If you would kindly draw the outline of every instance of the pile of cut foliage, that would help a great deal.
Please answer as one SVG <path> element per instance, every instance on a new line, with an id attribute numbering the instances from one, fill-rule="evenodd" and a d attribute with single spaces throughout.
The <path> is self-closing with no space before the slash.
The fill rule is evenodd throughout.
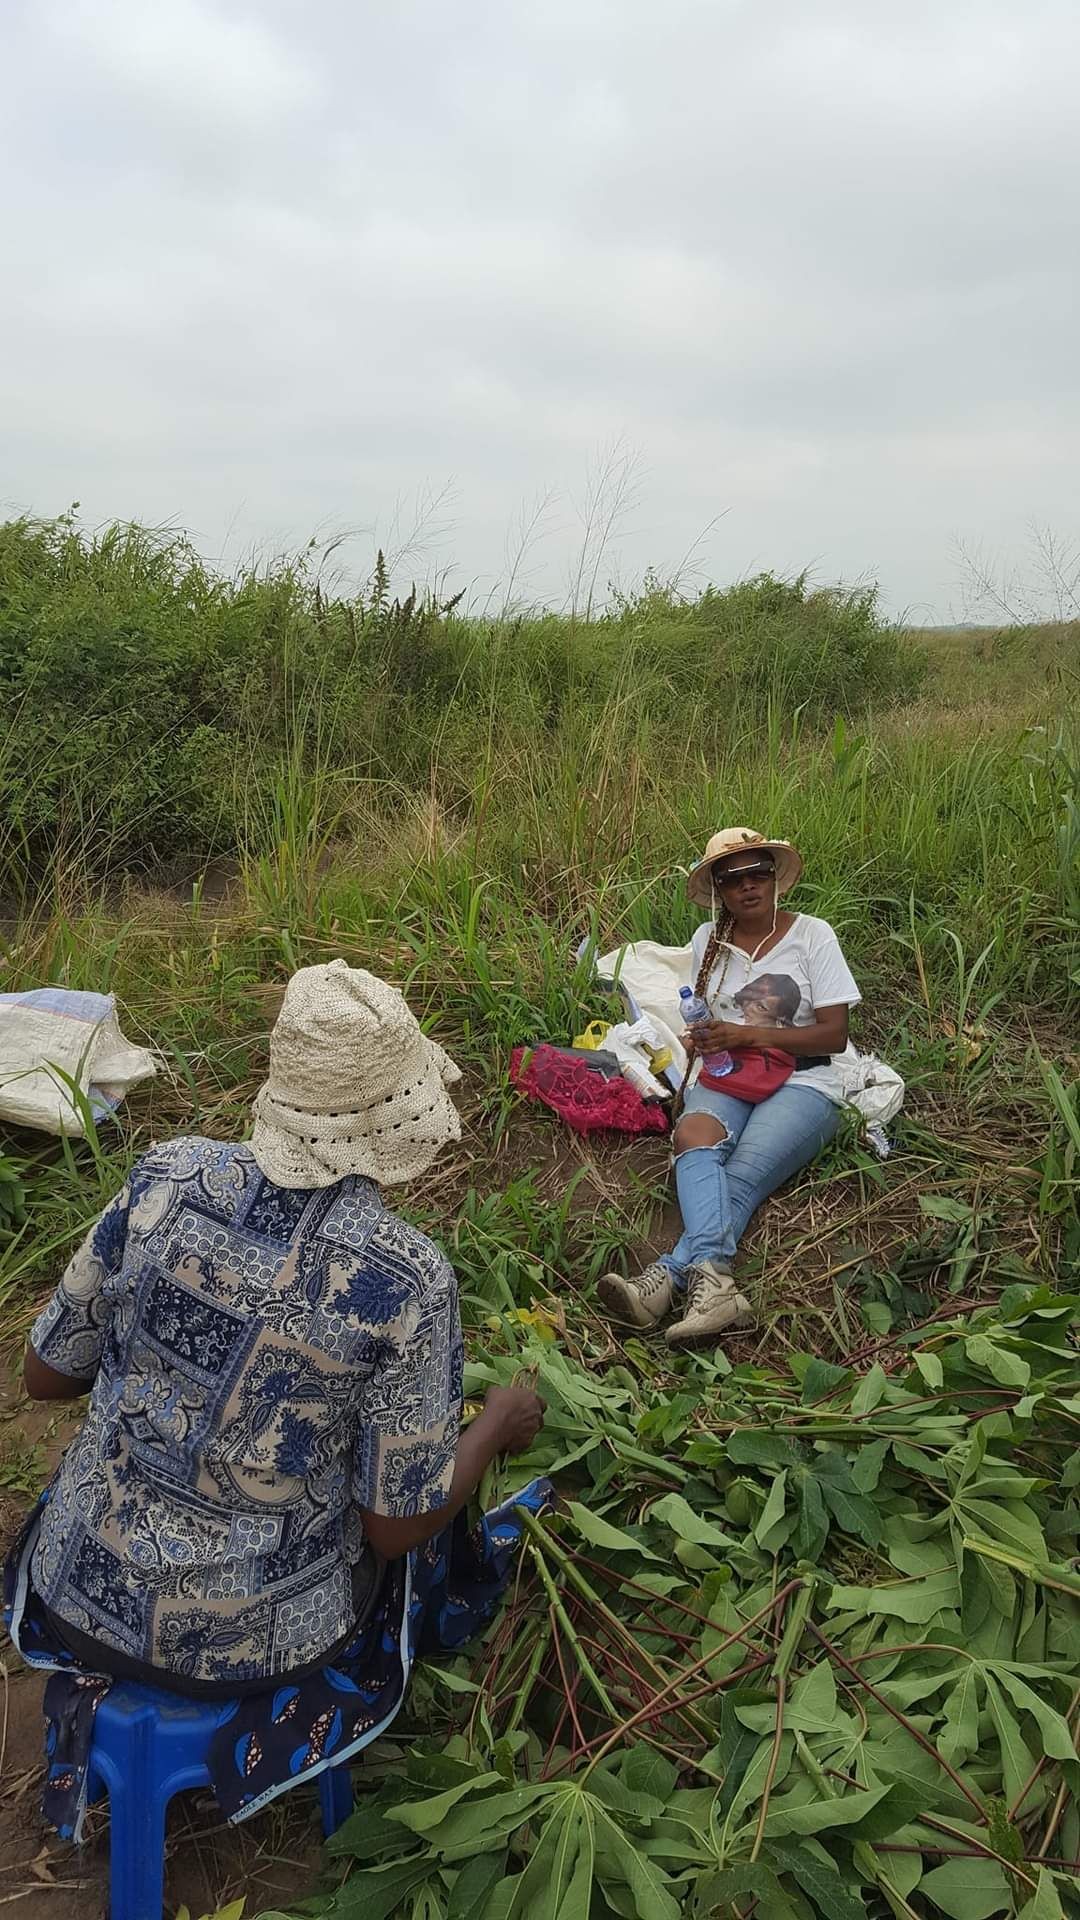
<path id="1" fill-rule="evenodd" d="M 509 1314 L 490 1335 L 493 1352 L 470 1368 L 469 1392 L 534 1367 L 550 1414 L 527 1468 L 556 1474 L 563 1498 L 558 1516 L 528 1526 L 519 1582 L 477 1659 L 419 1673 L 411 1702 L 417 1734 L 381 1748 L 356 1812 L 330 1844 L 347 1877 L 305 1908 L 341 1920 L 677 1920 L 677 1915 L 809 1920 L 1080 1916 L 1077 1725 L 1080 1714 L 1080 1358 L 1074 1342 L 1080 1300 L 1017 1282 L 991 1304 L 892 1334 L 846 1367 L 796 1355 L 786 1373 L 709 1357 L 668 1364 L 641 1342 L 599 1358 L 541 1312 Z"/>

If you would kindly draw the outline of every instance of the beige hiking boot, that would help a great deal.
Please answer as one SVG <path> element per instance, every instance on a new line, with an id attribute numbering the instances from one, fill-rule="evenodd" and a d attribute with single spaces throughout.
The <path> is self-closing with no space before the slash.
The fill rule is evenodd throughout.
<path id="1" fill-rule="evenodd" d="M 668 1269 L 659 1262 L 653 1262 L 634 1280 L 628 1280 L 613 1272 L 604 1275 L 598 1282 L 598 1293 L 605 1306 L 636 1327 L 646 1329 L 655 1327 L 671 1310 L 675 1297 L 674 1283 Z"/>
<path id="2" fill-rule="evenodd" d="M 686 1311 L 681 1319 L 668 1329 L 666 1337 L 669 1345 L 676 1348 L 688 1347 L 700 1341 L 715 1340 L 724 1334 L 746 1330 L 754 1325 L 755 1317 L 749 1300 L 737 1290 L 731 1271 L 716 1260 L 703 1260 L 689 1270 Z"/>

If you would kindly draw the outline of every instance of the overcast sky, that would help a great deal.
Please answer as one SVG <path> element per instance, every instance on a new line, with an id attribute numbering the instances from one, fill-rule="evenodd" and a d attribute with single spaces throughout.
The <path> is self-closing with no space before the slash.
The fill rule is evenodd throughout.
<path id="1" fill-rule="evenodd" d="M 520 536 L 540 508 L 513 590 L 560 601 L 579 568 L 588 482 L 608 456 L 632 484 L 595 575 L 631 583 L 650 565 L 723 581 L 760 568 L 880 580 L 888 606 L 942 619 L 960 608 L 955 538 L 1021 563 L 1029 522 L 1080 532 L 1080 247 L 1078 243 L 1080 8 L 1070 0 L 395 0 L 3 0 L 4 291 L 0 303 L 0 505 L 50 515 L 77 498 L 89 523 L 120 516 L 185 526 L 207 556 L 228 561 L 357 528 L 345 558 L 362 571 L 376 537 L 399 547 L 430 499 L 415 571 L 444 566 L 478 600 L 505 592 Z"/>

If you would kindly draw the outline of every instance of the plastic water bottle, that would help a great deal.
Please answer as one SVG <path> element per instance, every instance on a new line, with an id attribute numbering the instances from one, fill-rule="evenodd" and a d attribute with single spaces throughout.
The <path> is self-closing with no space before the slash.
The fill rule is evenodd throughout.
<path id="1" fill-rule="evenodd" d="M 685 1024 L 689 1026 L 712 1020 L 712 1014 L 707 1002 L 688 986 L 679 988 L 682 1015 Z M 722 1077 L 732 1071 L 734 1063 L 731 1053 L 725 1049 L 703 1057 L 702 1066 L 714 1077 Z"/>

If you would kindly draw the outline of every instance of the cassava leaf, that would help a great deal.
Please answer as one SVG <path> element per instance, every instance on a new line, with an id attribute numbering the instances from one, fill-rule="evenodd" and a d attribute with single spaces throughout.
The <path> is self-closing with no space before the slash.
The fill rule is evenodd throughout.
<path id="1" fill-rule="evenodd" d="M 771 1838 L 814 1835 L 835 1829 L 854 1827 L 895 1789 L 889 1784 L 868 1790 L 855 1790 L 829 1798 L 817 1797 L 803 1804 L 786 1805 L 783 1798 L 773 1801 L 766 1819 L 765 1832 Z"/>
<path id="2" fill-rule="evenodd" d="M 888 1384 L 888 1378 L 880 1364 L 876 1362 L 859 1382 L 852 1397 L 851 1410 L 853 1415 L 860 1418 L 871 1412 L 880 1404 Z"/>
<path id="3" fill-rule="evenodd" d="M 780 1891 L 776 1874 L 771 1867 L 759 1862 L 752 1865 L 744 1864 L 716 1870 L 701 1877 L 696 1884 L 694 1913 L 703 1920 L 714 1915 L 733 1911 L 731 1903 L 744 1897 L 760 1899 L 774 1895 Z"/>
<path id="4" fill-rule="evenodd" d="M 736 1782 L 727 1816 L 733 1827 L 762 1795 L 766 1776 L 771 1762 L 772 1738 L 768 1737 L 757 1741 L 753 1752 Z M 774 1786 L 782 1785 L 790 1769 L 795 1748 L 794 1737 L 786 1732 L 781 1738 L 779 1758 L 774 1779 Z"/>
<path id="5" fill-rule="evenodd" d="M 772 1531 L 784 1518 L 785 1512 L 787 1481 L 787 1470 L 782 1470 L 775 1475 L 764 1507 L 753 1530 L 753 1536 L 758 1545 L 764 1548 L 767 1538 Z"/>
<path id="6" fill-rule="evenodd" d="M 1032 1773 L 1035 1763 L 1031 1751 L 1024 1740 L 1019 1723 L 993 1676 L 987 1671 L 986 1678 L 988 1708 L 1000 1744 L 1005 1799 L 1011 1804 L 1018 1799 Z"/>
<path id="7" fill-rule="evenodd" d="M 434 1878 L 438 1866 L 434 1856 L 429 1854 L 422 1859 L 394 1863 L 388 1866 L 364 1869 L 351 1875 L 334 1900 L 334 1920 L 389 1920 L 405 1899 Z"/>
<path id="8" fill-rule="evenodd" d="M 1064 1910 L 1049 1871 L 1045 1869 L 1038 1869 L 1036 1893 L 1019 1909 L 1018 1920 L 1064 1920 Z"/>
<path id="9" fill-rule="evenodd" d="M 804 1371 L 802 1385 L 802 1399 L 805 1404 L 811 1404 L 820 1400 L 851 1379 L 851 1369 L 828 1362 L 818 1357 L 813 1357 Z"/>
<path id="10" fill-rule="evenodd" d="M 852 1467 L 852 1479 L 857 1490 L 869 1495 L 877 1488 L 890 1442 L 886 1439 L 880 1439 L 861 1446 Z"/>
<path id="11" fill-rule="evenodd" d="M 944 1726 L 939 1736 L 938 1745 L 945 1760 L 955 1768 L 979 1751 L 979 1709 L 980 1669 L 973 1661 L 965 1669 L 961 1677 L 944 1702 Z"/>
<path id="12" fill-rule="evenodd" d="M 794 1542 L 799 1559 L 816 1562 L 825 1543 L 828 1531 L 828 1523 L 823 1492 L 817 1477 L 809 1469 L 802 1469 L 795 1477 L 793 1486 L 798 1502 L 798 1516 Z"/>
<path id="13" fill-rule="evenodd" d="M 834 1586 L 826 1603 L 829 1608 L 870 1615 L 879 1614 L 903 1620 L 911 1624 L 926 1624 L 943 1610 L 955 1608 L 959 1603 L 959 1582 L 955 1571 L 944 1570 L 921 1579 L 889 1586 L 855 1587 Z"/>
<path id="14" fill-rule="evenodd" d="M 601 1516 L 593 1513 L 579 1502 L 569 1502 L 567 1509 L 576 1527 L 584 1539 L 591 1544 L 606 1550 L 633 1554 L 640 1558 L 655 1560 L 658 1556 L 641 1541 L 618 1529 Z"/>
<path id="15" fill-rule="evenodd" d="M 729 1460 L 735 1464 L 758 1466 L 775 1471 L 801 1464 L 803 1457 L 801 1450 L 784 1435 L 775 1435 L 759 1429 L 737 1429 L 728 1436 L 727 1451 Z"/>
<path id="16" fill-rule="evenodd" d="M 819 1483 L 828 1508 L 843 1531 L 859 1538 L 872 1547 L 878 1544 L 882 1536 L 882 1524 L 877 1508 L 868 1497 L 822 1478 Z"/>
<path id="17" fill-rule="evenodd" d="M 915 1365 L 925 1385 L 934 1393 L 942 1388 L 944 1380 L 943 1366 L 939 1355 L 935 1351 L 916 1351 L 913 1357 Z"/>
<path id="18" fill-rule="evenodd" d="M 835 1733 L 848 1723 L 838 1709 L 836 1683 L 831 1663 L 825 1658 L 794 1683 L 784 1709 L 784 1728 L 808 1734 Z M 735 1705 L 734 1711 L 741 1725 L 757 1734 L 767 1732 L 775 1727 L 776 1705 L 774 1699 L 757 1705 Z"/>
<path id="19" fill-rule="evenodd" d="M 538 1842 L 523 1872 L 512 1883 L 513 1892 L 505 1910 L 507 1920 L 588 1920 L 595 1855 L 594 1814 L 588 1795 L 569 1785 L 558 1794 Z"/>
<path id="20" fill-rule="evenodd" d="M 506 1866 L 505 1852 L 480 1855 L 467 1862 L 456 1877 L 448 1899 L 446 1920 L 488 1920 L 491 1897 L 495 1889 L 505 1876 Z"/>
<path id="21" fill-rule="evenodd" d="M 1008 1911 L 1012 1903 L 1009 1885 L 1004 1871 L 995 1861 L 963 1858 L 948 1861 L 925 1874 L 920 1884 L 920 1894 L 933 1901 L 936 1907 L 951 1920 L 990 1920 L 990 1916 Z"/>
<path id="22" fill-rule="evenodd" d="M 817 1906 L 821 1914 L 831 1920 L 866 1920 L 866 1909 L 859 1891 L 844 1881 L 834 1867 L 828 1866 L 807 1848 L 797 1848 L 774 1842 L 770 1849 L 770 1857 L 778 1871 L 789 1874 Z"/>
<path id="23" fill-rule="evenodd" d="M 678 1770 L 667 1757 L 644 1745 L 635 1745 L 624 1756 L 621 1767 L 621 1777 L 624 1785 L 631 1793 L 646 1795 L 666 1803 L 675 1789 L 678 1779 Z"/>
<path id="24" fill-rule="evenodd" d="M 614 1883 L 623 1885 L 628 1889 L 638 1920 L 679 1920 L 680 1906 L 670 1889 L 667 1877 L 655 1861 L 632 1844 L 626 1834 L 603 1809 L 598 1809 L 596 1831 L 596 1873 L 605 1890 Z"/>
<path id="25" fill-rule="evenodd" d="M 1029 1713 L 1037 1721 L 1046 1753 L 1052 1758 L 1060 1760 L 1073 1760 L 1076 1756 L 1075 1746 L 1065 1718 L 1053 1708 L 1048 1699 L 1026 1683 L 1022 1677 L 1005 1663 L 995 1662 L 993 1670 L 994 1678 L 999 1687 L 1010 1694 L 1015 1705 Z"/>
<path id="26" fill-rule="evenodd" d="M 415 1833 L 428 1833 L 440 1823 L 451 1810 L 467 1797 L 477 1796 L 506 1784 L 497 1772 L 489 1772 L 469 1779 L 423 1800 L 404 1803 L 389 1811 L 388 1818 L 408 1828 Z"/>
<path id="27" fill-rule="evenodd" d="M 665 1523 L 678 1538 L 703 1546 L 730 1547 L 736 1544 L 729 1533 L 694 1510 L 683 1496 L 676 1493 L 669 1493 L 653 1504 L 648 1511 L 648 1521 L 659 1520 Z"/>
<path id="28" fill-rule="evenodd" d="M 489 1852 L 501 1845 L 551 1800 L 555 1789 L 550 1783 L 523 1784 L 472 1803 L 466 1801 L 453 1808 L 438 1827 L 428 1833 L 428 1843 L 439 1849 L 446 1860 L 453 1862 L 474 1852 Z"/>
<path id="29" fill-rule="evenodd" d="M 1003 1386 L 1020 1388 L 1027 1387 L 1031 1377 L 1031 1366 L 1020 1356 L 982 1334 L 975 1334 L 964 1342 L 967 1359 L 972 1365 L 990 1374 L 993 1379 Z"/>

